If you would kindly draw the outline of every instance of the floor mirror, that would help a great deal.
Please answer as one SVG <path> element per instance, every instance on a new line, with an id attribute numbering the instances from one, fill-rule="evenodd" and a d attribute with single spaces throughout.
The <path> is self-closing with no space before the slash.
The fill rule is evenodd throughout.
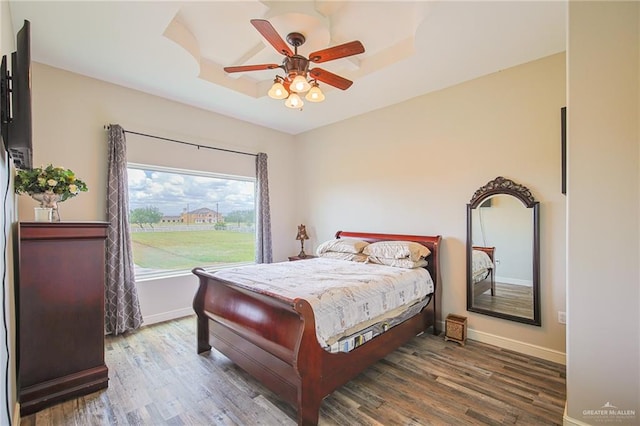
<path id="1" fill-rule="evenodd" d="M 525 186 L 503 177 L 498 177 L 476 190 L 467 207 L 467 311 L 474 312 L 537 326 L 541 325 L 540 313 L 539 250 L 539 204 Z"/>

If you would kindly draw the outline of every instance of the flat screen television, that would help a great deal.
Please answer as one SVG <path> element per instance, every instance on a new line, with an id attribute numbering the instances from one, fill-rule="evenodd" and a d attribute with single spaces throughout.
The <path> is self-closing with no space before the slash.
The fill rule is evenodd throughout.
<path id="1" fill-rule="evenodd" d="M 5 54 L 1 60 L 0 83 L 0 134 L 4 148 L 8 152 L 8 124 L 10 112 L 9 110 L 10 106 L 9 99 L 9 76 L 7 66 L 7 58 Z"/>
<path id="2" fill-rule="evenodd" d="M 6 56 L 2 61 L 2 99 L 0 103 L 2 110 L 2 135 L 6 149 L 12 158 L 16 167 L 22 169 L 32 169 L 32 138 L 31 69 L 30 22 L 26 19 L 23 26 L 18 32 L 16 38 L 16 51 L 11 53 L 11 72 L 6 72 Z"/>

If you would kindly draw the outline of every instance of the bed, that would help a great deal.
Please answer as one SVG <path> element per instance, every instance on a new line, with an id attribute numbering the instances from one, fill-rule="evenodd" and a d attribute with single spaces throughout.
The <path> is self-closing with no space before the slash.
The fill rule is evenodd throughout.
<path id="1" fill-rule="evenodd" d="M 242 285 L 222 279 L 197 267 L 193 272 L 199 279 L 199 286 L 193 304 L 197 319 L 197 352 L 204 353 L 214 347 L 297 409 L 298 425 L 317 425 L 322 400 L 333 391 L 353 378 L 372 364 L 431 327 L 433 334 L 438 335 L 441 295 L 441 279 L 439 271 L 439 256 L 440 236 L 421 236 L 337 231 L 336 239 L 344 238 L 359 239 L 367 242 L 390 241 L 414 241 L 426 247 L 431 251 L 426 268 L 433 283 L 433 293 L 429 295 L 428 303 L 412 316 L 373 338 L 347 352 L 328 352 L 319 344 L 313 308 L 307 300 L 298 298 L 290 300 L 246 288 Z"/>
<path id="2" fill-rule="evenodd" d="M 495 247 L 472 246 L 472 278 L 473 292 L 474 296 L 478 296 L 490 289 L 491 296 L 495 296 L 495 276 L 494 259 Z"/>

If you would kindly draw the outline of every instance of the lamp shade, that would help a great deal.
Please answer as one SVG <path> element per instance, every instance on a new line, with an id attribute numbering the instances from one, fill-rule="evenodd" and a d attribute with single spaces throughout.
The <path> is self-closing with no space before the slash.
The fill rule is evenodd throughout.
<path id="1" fill-rule="evenodd" d="M 311 86 L 303 75 L 297 75 L 293 80 L 290 86 L 290 90 L 294 92 L 301 93 L 303 93 L 307 91 L 311 88 Z"/>
<path id="2" fill-rule="evenodd" d="M 306 226 L 303 224 L 302 224 L 298 226 L 298 231 L 296 236 L 296 240 L 305 240 L 309 239 L 309 237 L 306 230 Z"/>
<path id="3" fill-rule="evenodd" d="M 304 103 L 300 97 L 295 93 L 291 93 L 285 102 L 285 105 L 290 108 L 294 109 L 301 108 L 304 104 Z"/>
<path id="4" fill-rule="evenodd" d="M 289 94 L 287 90 L 285 89 L 284 85 L 277 80 L 276 80 L 269 91 L 268 92 L 268 96 L 274 99 L 286 99 Z"/>
<path id="5" fill-rule="evenodd" d="M 322 92 L 318 86 L 316 82 L 313 86 L 309 91 L 305 97 L 305 99 L 311 102 L 322 102 L 325 98 L 324 94 Z"/>

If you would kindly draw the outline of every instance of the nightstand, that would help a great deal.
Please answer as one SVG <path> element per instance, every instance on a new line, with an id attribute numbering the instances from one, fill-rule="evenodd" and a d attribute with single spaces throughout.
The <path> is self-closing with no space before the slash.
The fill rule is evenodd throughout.
<path id="1" fill-rule="evenodd" d="M 445 324 L 445 341 L 451 340 L 456 342 L 463 346 L 464 346 L 466 338 L 467 330 L 467 317 L 451 314 L 449 314 L 446 319 Z"/>
<path id="2" fill-rule="evenodd" d="M 308 255 L 305 257 L 301 257 L 297 255 L 293 256 L 290 256 L 288 257 L 289 261 L 307 260 L 308 259 L 316 258 L 317 256 L 312 255 Z"/>

